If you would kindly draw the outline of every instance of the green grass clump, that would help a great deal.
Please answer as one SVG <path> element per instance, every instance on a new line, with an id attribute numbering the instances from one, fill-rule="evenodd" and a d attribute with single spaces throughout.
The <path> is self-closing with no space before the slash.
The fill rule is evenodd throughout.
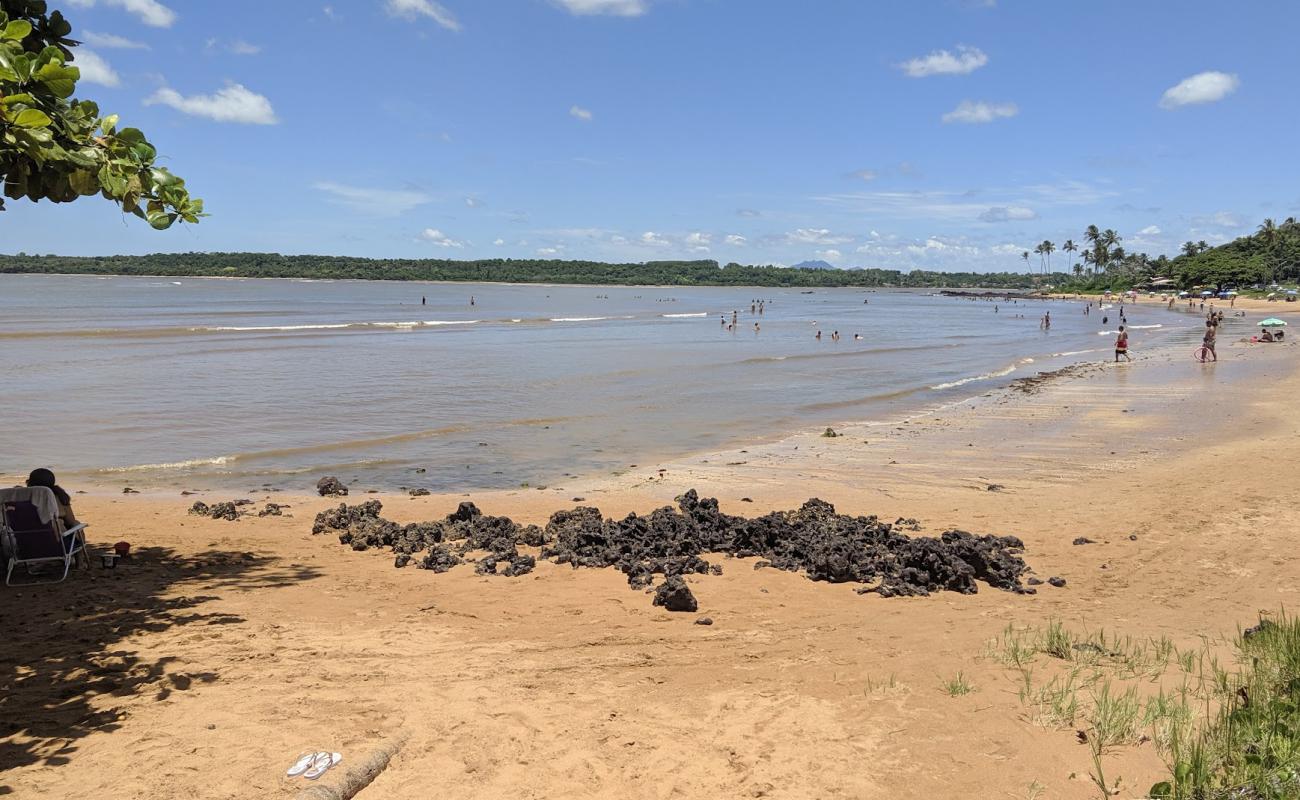
<path id="1" fill-rule="evenodd" d="M 1231 673 L 1212 663 L 1209 684 L 1218 700 L 1217 708 L 1198 729 L 1171 727 L 1171 777 L 1151 787 L 1150 796 L 1164 800 L 1292 800 L 1300 796 L 1300 621 L 1282 616 L 1236 638 L 1242 670 Z"/>
<path id="2" fill-rule="evenodd" d="M 942 687 L 946 693 L 953 697 L 963 696 L 972 693 L 975 689 L 974 685 L 969 682 L 960 670 L 954 677 L 946 680 L 942 683 Z"/>

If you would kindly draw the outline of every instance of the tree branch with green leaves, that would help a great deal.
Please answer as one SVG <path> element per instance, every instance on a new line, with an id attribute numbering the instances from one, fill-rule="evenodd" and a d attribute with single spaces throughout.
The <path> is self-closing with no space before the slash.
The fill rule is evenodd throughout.
<path id="1" fill-rule="evenodd" d="M 119 128 L 117 115 L 101 116 L 97 103 L 73 98 L 80 75 L 72 51 L 80 43 L 70 38 L 72 28 L 59 11 L 48 12 L 45 0 L 0 0 L 0 174 L 5 198 L 66 202 L 98 194 L 119 204 L 124 211 L 144 219 L 156 230 L 166 229 L 178 220 L 195 224 L 204 215 L 202 199 L 191 198 L 182 179 L 156 164 L 157 152 L 138 128 Z"/>

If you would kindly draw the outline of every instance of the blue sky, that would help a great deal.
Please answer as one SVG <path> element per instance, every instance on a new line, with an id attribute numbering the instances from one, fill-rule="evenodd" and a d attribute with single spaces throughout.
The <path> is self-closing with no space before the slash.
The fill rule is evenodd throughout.
<path id="1" fill-rule="evenodd" d="M 212 214 L 200 224 L 158 233 L 96 198 L 61 206 L 10 201 L 0 220 L 5 252 L 91 254 L 229 250 L 436 258 L 543 257 L 638 261 L 690 257 L 778 265 L 819 258 L 840 266 L 995 270 L 1022 268 L 1019 253 L 1044 239 L 1081 241 L 1086 224 L 1117 229 L 1129 250 L 1174 254 L 1187 238 L 1221 243 L 1252 229 L 1263 217 L 1300 215 L 1300 162 L 1292 156 L 1300 115 L 1300 49 L 1293 46 L 1300 6 L 1291 2 L 1036 2 L 1032 0 L 947 0 L 869 3 L 862 0 L 319 0 L 57 0 L 83 42 L 79 93 L 143 130 Z"/>

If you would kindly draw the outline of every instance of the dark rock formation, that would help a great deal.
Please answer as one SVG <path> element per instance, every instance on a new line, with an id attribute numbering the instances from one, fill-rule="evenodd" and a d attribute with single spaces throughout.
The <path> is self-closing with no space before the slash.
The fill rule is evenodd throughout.
<path id="1" fill-rule="evenodd" d="M 320 479 L 317 484 L 317 491 L 322 496 L 347 496 L 349 492 L 347 486 L 342 483 L 337 477 L 328 476 Z"/>
<path id="2" fill-rule="evenodd" d="M 258 513 L 258 517 L 273 516 L 282 516 L 285 506 L 275 503 L 267 503 Z"/>
<path id="3" fill-rule="evenodd" d="M 678 576 L 671 576 L 656 589 L 653 604 L 662 607 L 671 612 L 694 612 L 698 610 L 698 602 L 683 579 Z"/>
<path id="4" fill-rule="evenodd" d="M 664 577 L 656 592 L 656 604 L 685 605 L 690 592 L 681 576 L 692 574 L 721 574 L 721 566 L 705 560 L 705 553 L 723 553 L 730 557 L 762 557 L 755 566 L 803 573 L 811 580 L 861 583 L 861 590 L 886 597 L 927 595 L 940 590 L 973 595 L 981 583 L 1012 592 L 1032 594 L 1035 590 L 1020 583 L 1028 568 L 1020 556 L 1024 545 L 1014 537 L 980 536 L 952 530 L 937 536 L 909 536 L 877 518 L 840 515 L 825 501 L 812 499 L 793 511 L 776 512 L 752 519 L 722 514 L 715 499 L 701 498 L 692 490 L 679 497 L 677 507 L 663 507 L 645 515 L 631 514 L 619 520 L 605 519 L 597 508 L 582 506 L 554 513 L 544 528 L 520 525 L 508 518 L 485 515 L 472 503 L 464 502 L 443 520 L 402 525 L 381 518 L 381 502 L 373 500 L 354 506 L 343 505 L 317 514 L 313 533 L 336 532 L 341 542 L 359 550 L 386 546 L 399 556 L 408 555 L 422 567 L 440 573 L 462 562 L 468 552 L 486 552 L 475 568 L 481 574 L 521 575 L 529 572 L 537 561 L 518 552 L 519 546 L 540 547 L 540 557 L 577 568 L 618 568 L 627 578 L 630 588 L 645 589 Z M 907 518 L 898 523 L 911 528 L 918 523 Z"/>

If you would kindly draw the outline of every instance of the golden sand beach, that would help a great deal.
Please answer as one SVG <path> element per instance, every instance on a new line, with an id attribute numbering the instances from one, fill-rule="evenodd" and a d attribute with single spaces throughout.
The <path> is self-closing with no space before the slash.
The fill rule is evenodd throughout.
<path id="1" fill-rule="evenodd" d="M 1169 640 L 1191 650 L 1295 602 L 1300 578 L 1296 400 L 1300 387 L 1296 342 L 1268 345 L 1221 341 L 1219 364 L 1202 366 L 1180 356 L 1088 367 L 999 391 L 935 415 L 840 430 L 835 439 L 810 430 L 775 443 L 627 469 L 622 475 L 555 486 L 462 496 L 367 495 L 355 488 L 348 502 L 379 498 L 386 516 L 401 522 L 438 518 L 469 498 L 486 512 L 539 523 L 580 496 L 612 517 L 665 505 L 689 487 L 720 499 L 724 511 L 752 516 L 820 496 L 844 512 L 916 519 L 925 535 L 955 529 L 1020 537 L 1034 574 L 1068 581 L 1026 597 L 982 586 L 978 594 L 888 599 L 727 558 L 723 575 L 691 577 L 700 612 L 678 615 L 655 607 L 613 570 L 578 570 L 546 562 L 519 579 L 393 568 L 391 553 L 354 551 L 311 530 L 313 515 L 338 500 L 279 494 L 247 495 L 256 502 L 288 503 L 287 516 L 214 521 L 185 514 L 193 499 L 230 500 L 228 493 L 123 495 L 106 486 L 74 499 L 96 549 L 127 539 L 136 555 L 111 572 L 97 566 L 61 585 L 9 590 L 0 611 L 0 791 L 17 797 L 206 798 L 293 797 L 304 786 L 283 773 L 304 748 L 338 750 L 347 768 L 389 741 L 405 744 L 361 798 L 811 798 L 1094 798 L 1089 750 L 1068 721 L 1045 722 L 1018 689 L 1024 680 L 990 646 L 1010 625 L 1038 629 L 1056 619 L 1076 629 Z M 1157 745 L 1140 739 L 1108 748 L 1102 763 L 1125 797 L 1137 797 L 1163 773 Z"/>

